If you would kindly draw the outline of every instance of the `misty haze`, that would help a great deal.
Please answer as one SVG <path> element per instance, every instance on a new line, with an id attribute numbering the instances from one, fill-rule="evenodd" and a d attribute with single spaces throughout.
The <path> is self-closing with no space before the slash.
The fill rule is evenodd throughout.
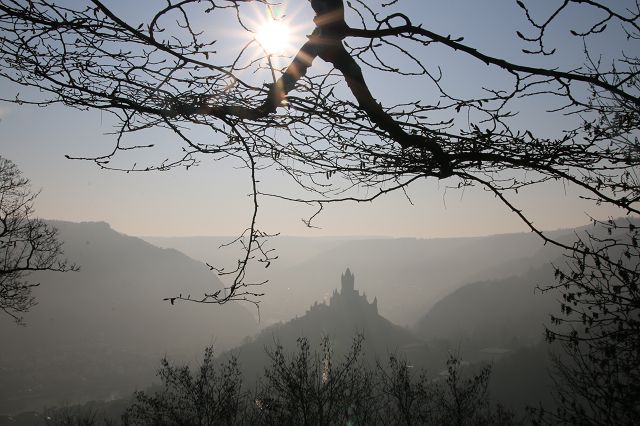
<path id="1" fill-rule="evenodd" d="M 0 0 L 0 425 L 636 425 L 640 412 L 640 6 L 636 1 L 507 2 L 376 0 L 200 0 L 134 1 Z"/>

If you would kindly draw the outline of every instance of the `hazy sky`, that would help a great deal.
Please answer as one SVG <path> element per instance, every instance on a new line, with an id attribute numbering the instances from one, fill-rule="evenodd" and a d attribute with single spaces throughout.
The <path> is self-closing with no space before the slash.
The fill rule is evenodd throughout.
<path id="1" fill-rule="evenodd" d="M 250 216 L 249 176 L 232 162 L 214 162 L 202 156 L 200 167 L 144 174 L 126 174 L 99 170 L 93 163 L 65 159 L 64 155 L 90 155 L 108 152 L 112 145 L 112 121 L 108 114 L 92 111 L 78 111 L 60 106 L 45 108 L 0 103 L 0 154 L 14 161 L 37 188 L 43 189 L 36 205 L 39 215 L 46 218 L 76 221 L 93 220 L 108 221 L 116 230 L 135 235 L 233 235 L 245 227 Z M 491 195 L 481 190 L 444 190 L 449 182 L 430 181 L 415 185 L 409 191 L 413 206 L 399 193 L 372 204 L 343 204 L 330 206 L 317 222 L 321 229 L 307 229 L 299 219 L 313 214 L 313 208 L 266 200 L 261 202 L 260 225 L 264 231 L 295 235 L 374 235 L 430 237 L 478 235 L 526 230 L 522 223 Z M 522 45 L 513 34 L 523 21 L 515 2 L 442 2 L 418 0 L 407 0 L 403 3 L 415 22 L 442 33 L 465 37 L 466 42 L 491 54 L 528 60 L 518 53 Z M 573 190 L 557 183 L 522 193 L 513 199 L 527 211 L 540 227 L 550 229 L 583 224 L 588 220 L 585 211 L 600 217 L 620 214 L 612 210 L 595 210 L 590 203 L 578 200 Z M 570 26 L 558 25 L 548 37 L 558 41 L 560 49 L 547 63 L 564 68 L 580 65 L 582 48 L 574 42 L 565 44 Z M 419 89 L 402 80 L 390 86 L 384 76 L 365 69 L 373 93 L 383 102 L 399 96 L 419 97 Z M 462 91 L 478 89 L 472 69 L 445 62 L 456 61 L 456 56 L 444 55 L 433 58 L 433 67 L 440 63 L 450 66 L 446 77 L 459 82 Z M 529 128 L 552 135 L 562 123 L 533 108 L 524 110 L 521 118 Z M 214 21 L 210 31 L 225 38 L 227 48 L 239 47 L 244 36 L 238 28 L 229 33 L 229 22 Z M 107 2 L 127 15 L 130 22 L 137 22 L 149 5 L 163 2 L 118 2 Z M 130 141 L 144 143 L 153 142 L 161 147 L 154 155 L 162 158 L 162 148 L 176 144 L 175 138 L 163 132 L 150 132 Z M 306 1 L 297 1 L 287 12 L 304 24 L 312 14 Z M 289 188 L 284 178 L 276 173 L 267 173 L 260 178 L 272 188 Z M 563 19 L 576 25 L 591 18 L 577 13 Z M 604 49 L 613 43 L 610 38 L 594 39 L 594 44 Z M 0 92 L 15 93 L 18 89 L 0 81 Z M 308 26 L 299 30 L 301 36 L 308 32 Z M 350 17 L 348 21 L 355 25 L 357 21 Z"/>

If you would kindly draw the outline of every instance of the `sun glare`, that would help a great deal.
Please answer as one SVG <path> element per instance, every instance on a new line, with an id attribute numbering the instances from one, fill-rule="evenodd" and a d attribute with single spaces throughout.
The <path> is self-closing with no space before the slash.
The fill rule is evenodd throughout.
<path id="1" fill-rule="evenodd" d="M 261 46 L 265 50 L 267 54 L 272 55 L 285 53 L 285 51 L 289 45 L 290 30 L 287 24 L 281 20 L 275 20 L 271 19 L 264 23 L 256 35 L 256 39 Z"/>

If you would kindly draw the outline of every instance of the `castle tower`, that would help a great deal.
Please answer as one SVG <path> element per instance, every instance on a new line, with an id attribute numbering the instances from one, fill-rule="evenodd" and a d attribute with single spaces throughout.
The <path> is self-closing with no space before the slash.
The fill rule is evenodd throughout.
<path id="1" fill-rule="evenodd" d="M 369 304 L 365 292 L 361 295 L 359 291 L 355 289 L 354 280 L 354 275 L 348 267 L 345 272 L 341 276 L 341 291 L 334 290 L 334 291 L 329 301 L 329 306 L 340 309 L 347 309 L 351 312 L 369 313 L 373 312 L 374 314 L 378 314 L 378 304 L 377 297 L 375 297 L 373 302 Z"/>
<path id="2" fill-rule="evenodd" d="M 341 294 L 346 296 L 347 295 L 355 293 L 354 284 L 354 276 L 348 267 L 345 272 L 341 276 Z"/>

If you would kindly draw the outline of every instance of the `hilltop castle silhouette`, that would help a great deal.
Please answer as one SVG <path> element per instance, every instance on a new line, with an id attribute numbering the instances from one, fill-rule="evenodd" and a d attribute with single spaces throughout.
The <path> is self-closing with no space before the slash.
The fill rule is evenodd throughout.
<path id="1" fill-rule="evenodd" d="M 339 293 L 337 289 L 334 290 L 329 302 L 329 306 L 335 308 L 346 308 L 367 311 L 378 314 L 377 297 L 375 297 L 372 303 L 369 303 L 365 293 L 362 294 L 354 287 L 355 279 L 354 275 L 348 267 L 345 272 L 341 275 L 341 289 Z"/>
<path id="2" fill-rule="evenodd" d="M 355 279 L 354 275 L 348 267 L 345 272 L 341 275 L 341 288 L 339 293 L 335 288 L 328 305 L 324 302 L 320 303 L 316 302 L 311 306 L 307 312 L 311 312 L 323 309 L 332 308 L 330 309 L 349 312 L 353 314 L 361 313 L 367 316 L 371 314 L 378 315 L 378 306 L 377 297 L 374 298 L 373 302 L 369 303 L 365 293 L 362 294 L 354 287 Z"/>

